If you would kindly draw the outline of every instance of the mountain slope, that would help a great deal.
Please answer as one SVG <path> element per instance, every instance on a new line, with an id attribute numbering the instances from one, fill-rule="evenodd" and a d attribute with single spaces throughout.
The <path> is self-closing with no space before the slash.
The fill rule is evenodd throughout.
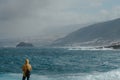
<path id="1" fill-rule="evenodd" d="M 92 41 L 97 40 L 105 41 L 109 41 L 120 40 L 120 18 L 118 19 L 117 19 L 109 21 L 98 23 L 91 25 L 88 26 L 83 28 L 71 33 L 65 37 L 57 40 L 52 44 L 54 45 L 64 45 L 68 44 L 81 43 Z"/>

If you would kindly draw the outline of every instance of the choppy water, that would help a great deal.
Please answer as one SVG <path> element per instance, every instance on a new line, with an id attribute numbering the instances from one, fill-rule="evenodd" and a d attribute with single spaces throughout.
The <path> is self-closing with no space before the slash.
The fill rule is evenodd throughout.
<path id="1" fill-rule="evenodd" d="M 21 80 L 22 76 L 22 73 L 21 68 L 24 63 L 24 61 L 27 57 L 29 59 L 31 64 L 33 68 L 31 78 L 31 80 L 120 80 L 120 51 L 106 50 L 71 50 L 60 48 L 0 48 L 0 80 Z"/>

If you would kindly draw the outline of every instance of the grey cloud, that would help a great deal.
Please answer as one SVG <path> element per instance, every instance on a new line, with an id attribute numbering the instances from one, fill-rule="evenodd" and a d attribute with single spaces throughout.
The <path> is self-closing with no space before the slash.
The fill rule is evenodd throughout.
<path id="1" fill-rule="evenodd" d="M 46 6 L 48 2 L 46 1 L 48 0 L 0 0 L 0 19 L 3 20 L 7 20 L 16 18 L 21 17 L 25 17 L 31 14 L 31 12 L 36 11 L 36 9 L 41 9 L 45 7 L 43 6 Z"/>
<path id="2" fill-rule="evenodd" d="M 49 1 L 47 0 L 0 0 L 0 34 L 3 35 L 11 36 L 12 34 L 12 36 L 23 35 L 31 35 L 39 32 L 37 31 L 41 29 L 40 27 L 41 25 L 39 21 L 38 23 L 38 16 L 36 15 L 37 11 L 41 11 L 43 9 L 47 6 L 48 6 Z M 30 30 L 27 30 L 28 29 Z"/>
<path id="3" fill-rule="evenodd" d="M 47 33 L 47 31 L 45 30 L 54 29 L 54 27 L 58 27 L 67 25 L 76 24 L 86 23 L 91 21 L 95 21 L 99 20 L 97 18 L 98 15 L 94 14 L 88 14 L 90 13 L 81 12 L 85 9 L 93 10 L 102 5 L 102 1 L 105 1 L 103 0 L 0 0 L 0 35 L 15 36 L 32 35 L 36 35 L 36 34 L 40 35 L 45 33 L 46 35 Z M 99 17 L 100 20 L 101 16 L 105 17 L 103 16 L 105 15 L 101 15 Z M 97 5 L 94 5 L 95 4 Z"/>

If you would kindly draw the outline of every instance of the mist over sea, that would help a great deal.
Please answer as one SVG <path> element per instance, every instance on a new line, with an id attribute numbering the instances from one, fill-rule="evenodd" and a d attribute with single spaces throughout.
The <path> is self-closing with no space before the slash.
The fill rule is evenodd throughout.
<path id="1" fill-rule="evenodd" d="M 31 73 L 31 80 L 119 80 L 120 78 L 120 51 L 118 50 L 78 50 L 74 50 L 66 48 L 0 48 L 0 80 L 21 80 L 22 78 L 22 72 L 21 68 L 24 63 L 24 61 L 27 57 L 29 59 L 33 69 Z"/>

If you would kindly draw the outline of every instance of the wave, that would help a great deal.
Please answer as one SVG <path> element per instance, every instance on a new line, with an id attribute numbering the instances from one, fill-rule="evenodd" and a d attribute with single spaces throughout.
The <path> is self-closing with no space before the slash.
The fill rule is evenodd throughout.
<path id="1" fill-rule="evenodd" d="M 66 49 L 71 50 L 115 50 L 111 48 L 98 47 L 69 47 Z"/>
<path id="2" fill-rule="evenodd" d="M 69 74 L 55 75 L 40 75 L 32 74 L 31 76 L 31 80 L 120 80 L 120 69 L 116 69 L 118 70 L 108 71 L 110 72 L 103 72 L 105 73 L 102 72 L 98 73 L 100 72 L 96 72 L 84 74 Z M 12 74 L 13 73 L 9 74 L 0 74 L 0 80 L 21 80 L 22 78 L 22 74 L 14 74 L 16 73 Z"/>

